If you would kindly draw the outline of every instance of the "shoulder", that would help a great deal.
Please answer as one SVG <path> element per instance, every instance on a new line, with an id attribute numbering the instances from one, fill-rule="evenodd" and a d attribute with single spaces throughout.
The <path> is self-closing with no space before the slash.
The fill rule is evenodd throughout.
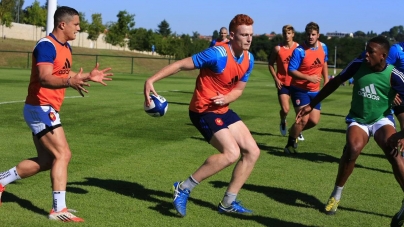
<path id="1" fill-rule="evenodd" d="M 37 47 L 44 48 L 48 47 L 56 49 L 55 45 L 54 44 L 49 38 L 46 37 L 41 39 L 35 44 L 37 45 L 33 48 L 36 49 Z"/>

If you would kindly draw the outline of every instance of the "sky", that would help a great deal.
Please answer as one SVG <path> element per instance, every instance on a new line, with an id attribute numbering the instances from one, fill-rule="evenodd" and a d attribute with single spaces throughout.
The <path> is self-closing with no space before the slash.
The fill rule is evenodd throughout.
<path id="1" fill-rule="evenodd" d="M 272 32 L 280 34 L 284 25 L 289 24 L 293 26 L 297 32 L 303 32 L 306 25 L 312 21 L 320 25 L 320 33 L 336 32 L 352 33 L 358 31 L 368 32 L 372 31 L 378 34 L 395 26 L 404 25 L 404 21 L 401 12 L 404 7 L 404 0 L 398 0 L 318 0 L 230 0 L 226 1 L 208 0 L 89 0 L 57 0 L 57 6 L 68 6 L 74 8 L 78 11 L 85 13 L 86 19 L 91 23 L 91 15 L 95 13 L 101 13 L 104 25 L 107 22 L 116 22 L 118 12 L 125 10 L 130 14 L 134 14 L 135 28 L 158 29 L 158 25 L 164 20 L 168 22 L 173 33 L 192 35 L 194 31 L 202 35 L 211 35 L 222 27 L 228 27 L 230 21 L 236 14 L 248 14 L 254 21 L 254 34 L 268 34 Z M 33 4 L 34 0 L 25 0 L 23 8 Z M 40 5 L 44 5 L 47 0 L 39 0 Z"/>

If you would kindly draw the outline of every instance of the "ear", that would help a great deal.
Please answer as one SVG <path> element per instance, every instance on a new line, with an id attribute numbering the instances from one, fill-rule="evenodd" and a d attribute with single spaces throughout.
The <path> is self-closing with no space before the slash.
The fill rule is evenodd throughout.
<path id="1" fill-rule="evenodd" d="M 64 28 L 66 25 L 66 23 L 65 22 L 61 22 L 58 27 L 62 30 L 64 30 Z"/>
<path id="2" fill-rule="evenodd" d="M 229 32 L 229 38 L 232 39 L 234 38 L 235 34 L 234 32 Z"/>

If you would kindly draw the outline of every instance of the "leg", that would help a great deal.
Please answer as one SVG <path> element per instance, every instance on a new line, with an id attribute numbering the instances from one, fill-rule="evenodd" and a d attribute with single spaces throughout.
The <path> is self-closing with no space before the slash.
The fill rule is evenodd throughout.
<path id="1" fill-rule="evenodd" d="M 278 101 L 281 107 L 281 110 L 279 111 L 280 119 L 281 119 L 280 124 L 280 132 L 282 136 L 286 136 L 287 132 L 287 129 L 286 118 L 290 108 L 289 105 L 289 101 L 290 97 L 289 92 L 289 87 L 283 86 L 282 87 L 279 91 L 278 89 Z"/>
<path id="2" fill-rule="evenodd" d="M 324 212 L 329 215 L 335 214 L 337 210 L 341 196 L 342 190 L 345 184 L 349 177 L 352 173 L 355 165 L 356 160 L 361 152 L 363 148 L 368 142 L 368 134 L 367 127 L 362 126 L 355 123 L 351 123 L 347 130 L 346 139 L 346 144 L 341 158 L 339 164 L 338 173 L 335 182 L 335 187 L 325 207 Z"/>

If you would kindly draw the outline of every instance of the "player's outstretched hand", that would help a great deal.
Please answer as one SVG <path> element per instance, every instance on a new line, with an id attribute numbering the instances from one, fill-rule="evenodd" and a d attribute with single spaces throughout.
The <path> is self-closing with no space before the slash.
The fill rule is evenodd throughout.
<path id="1" fill-rule="evenodd" d="M 313 108 L 309 105 L 304 106 L 302 109 L 300 109 L 296 116 L 296 123 L 300 123 L 300 122 L 303 117 L 304 116 L 308 114 L 312 111 Z"/>
<path id="2" fill-rule="evenodd" d="M 151 79 L 149 79 L 145 81 L 144 88 L 145 105 L 148 106 L 150 106 L 150 92 L 151 92 L 156 96 L 158 97 L 158 95 L 154 88 L 153 84 L 154 83 L 149 80 Z"/>
<path id="3" fill-rule="evenodd" d="M 113 73 L 105 73 L 107 72 L 112 69 L 110 68 L 106 68 L 102 70 L 99 70 L 99 63 L 97 63 L 95 67 L 89 74 L 88 80 L 99 83 L 105 86 L 108 85 L 103 81 L 110 81 L 113 79 L 108 77 L 110 76 L 113 76 Z"/>
<path id="4" fill-rule="evenodd" d="M 80 70 L 76 75 L 72 76 L 68 79 L 68 83 L 70 86 L 71 87 L 79 92 L 82 97 L 84 97 L 83 91 L 87 93 L 88 93 L 88 89 L 87 91 L 83 86 L 90 86 L 89 84 L 85 82 L 84 77 L 82 73 L 83 73 L 83 69 L 81 67 Z"/>

